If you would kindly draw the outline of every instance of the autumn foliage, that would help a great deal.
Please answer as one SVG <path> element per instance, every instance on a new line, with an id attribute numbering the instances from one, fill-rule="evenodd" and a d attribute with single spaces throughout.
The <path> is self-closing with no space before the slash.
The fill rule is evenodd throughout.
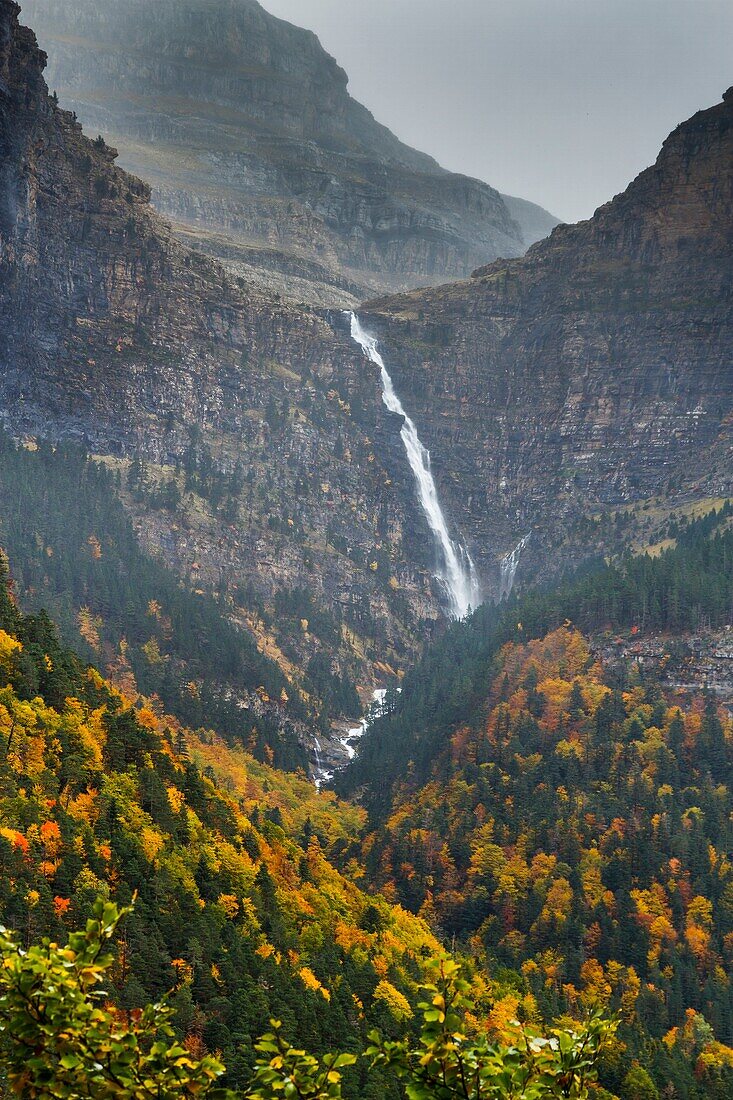
<path id="1" fill-rule="evenodd" d="M 533 641 L 506 644 L 497 654 L 485 683 L 485 697 L 471 721 L 447 732 L 425 784 L 417 785 L 408 774 L 395 789 L 389 812 L 364 837 L 364 864 L 386 894 L 424 917 L 446 935 L 460 937 L 485 959 L 490 973 L 506 967 L 518 975 L 514 994 L 496 1003 L 490 1021 L 517 1014 L 554 1016 L 600 1004 L 621 1013 L 631 1050 L 641 1041 L 659 1041 L 660 1061 L 686 1057 L 689 1086 L 707 1097 L 731 1086 L 730 1022 L 733 1017 L 730 969 L 733 958 L 732 796 L 729 782 L 733 751 L 733 722 L 711 697 L 671 696 L 633 667 L 607 673 L 585 637 L 569 624 Z M 690 1042 L 689 1013 L 706 1025 Z M 610 1076 L 623 1096 L 621 1072 Z"/>
<path id="2" fill-rule="evenodd" d="M 193 1059 L 219 1054 L 227 1066 L 226 1084 L 236 1087 L 249 1079 L 256 1059 L 255 1044 L 274 1015 L 317 1054 L 337 1045 L 365 1048 L 369 1027 L 381 1026 L 391 1035 L 413 1011 L 428 960 L 441 952 L 440 944 L 422 920 L 362 890 L 334 868 L 334 853 L 357 842 L 364 812 L 316 789 L 304 776 L 278 772 L 203 729 L 194 736 L 156 706 L 134 705 L 61 645 L 48 619 L 21 616 L 0 582 L 0 922 L 26 946 L 45 936 L 58 943 L 93 917 L 98 896 L 125 907 L 136 893 L 138 899 L 119 936 L 108 994 L 120 1011 L 135 1012 L 169 994 L 170 1022 L 176 1040 Z M 391 1095 L 377 1072 L 370 1088 Z"/>

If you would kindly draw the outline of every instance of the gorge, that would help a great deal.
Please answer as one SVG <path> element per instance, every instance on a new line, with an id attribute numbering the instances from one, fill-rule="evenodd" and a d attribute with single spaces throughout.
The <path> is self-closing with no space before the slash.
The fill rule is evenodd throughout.
<path id="1" fill-rule="evenodd" d="M 13 0 L 0 0 L 0 1095 L 228 1100 L 386 1100 L 506 1097 L 564 1100 L 731 1100 L 733 1087 L 733 90 L 674 129 L 652 166 L 589 219 L 525 247 L 516 216 L 533 212 L 407 148 L 348 95 L 346 76 L 313 36 L 272 17 L 252 0 L 28 0 L 48 42 L 61 98 L 48 92 L 45 55 Z M 75 110 L 102 134 L 86 137 Z"/>

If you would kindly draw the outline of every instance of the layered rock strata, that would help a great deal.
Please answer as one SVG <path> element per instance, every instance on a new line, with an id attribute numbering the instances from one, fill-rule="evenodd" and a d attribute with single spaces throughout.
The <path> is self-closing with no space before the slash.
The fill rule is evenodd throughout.
<path id="1" fill-rule="evenodd" d="M 437 594 L 431 588 L 429 561 L 406 545 L 420 542 L 421 522 L 411 485 L 393 480 L 389 448 L 377 445 L 384 427 L 376 377 L 345 335 L 337 335 L 324 318 L 232 278 L 211 260 L 183 247 L 150 205 L 149 187 L 117 166 L 115 150 L 84 137 L 79 122 L 49 98 L 42 74 L 45 58 L 31 32 L 19 25 L 17 4 L 0 0 L 0 422 L 17 438 L 77 439 L 121 470 L 123 486 L 131 457 L 143 458 L 151 487 L 176 479 L 183 499 L 173 511 L 149 507 L 127 494 L 144 543 L 194 584 L 227 593 L 232 613 L 244 624 L 253 622 L 253 600 L 271 601 L 278 591 L 307 589 L 315 605 L 344 619 L 343 633 L 327 642 L 306 621 L 288 641 L 290 658 L 281 655 L 285 667 L 303 666 L 326 646 L 338 665 L 369 683 L 376 658 L 400 666 L 438 614 Z M 185 487 L 181 471 L 193 454 L 231 495 L 227 508 Z"/>
<path id="2" fill-rule="evenodd" d="M 471 552 L 499 586 L 499 559 L 531 531 L 522 561 L 539 569 L 560 568 L 611 545 L 599 534 L 602 515 L 640 499 L 730 495 L 733 488 L 733 89 L 722 102 L 682 123 L 666 140 L 656 163 L 586 222 L 557 228 L 519 260 L 499 261 L 476 271 L 472 280 L 373 302 L 364 309 L 365 322 L 379 331 L 396 385 L 421 426 L 444 498 L 450 502 L 454 521 L 468 533 Z"/>
<path id="3" fill-rule="evenodd" d="M 516 199 L 510 211 L 498 192 L 484 183 L 444 171 L 429 157 L 405 146 L 347 93 L 347 75 L 322 48 L 315 35 L 271 16 L 254 0 L 27 0 L 24 10 L 50 55 L 49 82 L 91 133 L 101 133 L 120 150 L 122 165 L 151 182 L 154 203 L 190 241 L 225 260 L 238 273 L 263 278 L 266 284 L 313 303 L 349 305 L 366 296 L 463 277 L 476 266 L 500 256 L 515 256 L 556 222 L 545 211 Z"/>

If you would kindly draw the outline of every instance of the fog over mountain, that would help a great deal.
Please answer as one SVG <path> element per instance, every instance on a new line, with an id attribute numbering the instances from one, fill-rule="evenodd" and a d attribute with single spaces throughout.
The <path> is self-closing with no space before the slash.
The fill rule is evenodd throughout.
<path id="1" fill-rule="evenodd" d="M 488 183 L 446 171 L 431 157 L 404 144 L 348 93 L 348 75 L 311 32 L 273 16 L 255 0 L 113 0 L 26 0 L 22 15 L 33 25 L 48 56 L 47 79 L 63 106 L 74 110 L 87 133 L 99 133 L 119 151 L 121 165 L 152 184 L 154 206 L 171 219 L 186 242 L 214 254 L 238 274 L 310 304 L 351 306 L 368 297 L 467 276 L 477 267 L 500 256 L 516 256 L 549 232 L 558 220 L 532 202 L 504 198 Z"/>
<path id="2" fill-rule="evenodd" d="M 730 82 L 733 6 L 726 0 L 519 0 L 507 4 L 498 0 L 342 0 L 272 0 L 265 6 L 274 14 L 314 30 L 349 73 L 351 92 L 405 141 L 434 155 L 447 168 L 485 179 L 503 191 L 532 199 L 568 222 L 587 217 L 653 160 L 662 140 L 679 120 L 710 104 Z"/>

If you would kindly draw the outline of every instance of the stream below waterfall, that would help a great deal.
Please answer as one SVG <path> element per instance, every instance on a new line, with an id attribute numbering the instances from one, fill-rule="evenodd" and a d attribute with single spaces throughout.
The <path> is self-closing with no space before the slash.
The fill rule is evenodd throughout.
<path id="1" fill-rule="evenodd" d="M 357 726 L 350 728 L 337 740 L 346 752 L 346 760 L 343 766 L 355 758 L 358 744 L 375 720 L 380 717 L 388 689 L 378 688 L 372 693 L 372 700 L 366 713 Z M 326 769 L 321 762 L 321 746 L 317 737 L 314 744 L 315 750 L 315 772 L 314 781 L 317 788 L 328 782 L 333 778 L 334 772 Z"/>

